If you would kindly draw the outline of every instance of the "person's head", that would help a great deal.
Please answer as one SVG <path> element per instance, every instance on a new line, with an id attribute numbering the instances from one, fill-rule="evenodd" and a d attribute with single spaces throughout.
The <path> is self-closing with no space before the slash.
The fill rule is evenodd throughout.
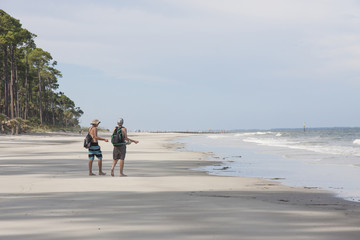
<path id="1" fill-rule="evenodd" d="M 123 118 L 119 118 L 117 122 L 118 126 L 122 126 L 124 121 Z"/>
<path id="2" fill-rule="evenodd" d="M 95 120 L 92 120 L 91 125 L 95 126 L 96 128 L 100 123 L 101 122 L 97 119 L 93 119 Z"/>

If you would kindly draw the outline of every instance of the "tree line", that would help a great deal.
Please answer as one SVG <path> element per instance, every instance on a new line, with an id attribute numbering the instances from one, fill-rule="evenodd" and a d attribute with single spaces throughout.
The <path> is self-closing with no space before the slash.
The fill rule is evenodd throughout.
<path id="1" fill-rule="evenodd" d="M 36 46 L 35 41 L 36 35 L 23 28 L 19 20 L 12 17 L 4 11 L 0 9 L 0 111 L 0 132 L 12 131 L 13 134 L 23 129 L 30 128 L 36 126 L 79 127 L 79 119 L 83 112 L 79 107 L 76 107 L 74 102 L 62 92 L 55 91 L 59 88 L 58 79 L 62 77 L 61 73 L 56 67 L 57 63 L 52 57 L 50 53 Z"/>

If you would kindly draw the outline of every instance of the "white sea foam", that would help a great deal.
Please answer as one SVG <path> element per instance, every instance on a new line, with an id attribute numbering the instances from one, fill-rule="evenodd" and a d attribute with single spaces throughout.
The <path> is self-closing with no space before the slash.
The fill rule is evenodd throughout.
<path id="1" fill-rule="evenodd" d="M 263 135 L 272 134 L 272 132 L 268 132 L 268 131 L 266 132 L 253 132 L 239 133 L 235 134 L 235 137 L 239 137 L 250 136 Z"/>
<path id="2" fill-rule="evenodd" d="M 273 138 L 269 138 L 265 139 L 261 138 L 246 138 L 242 141 L 248 142 L 255 143 L 260 145 L 272 147 L 276 147 L 301 150 L 316 152 L 314 153 L 328 154 L 348 156 L 360 157 L 360 148 L 355 148 L 351 146 L 340 146 L 322 145 L 314 143 L 312 144 L 307 144 L 298 141 L 280 140 Z M 360 139 L 356 139 L 353 143 L 359 145 L 360 145 Z"/>
<path id="3" fill-rule="evenodd" d="M 232 161 L 224 160 L 223 167 L 213 166 L 209 167 L 208 171 L 214 174 L 234 176 L 242 176 L 272 178 L 282 178 L 284 183 L 296 186 L 314 186 L 330 190 L 337 192 L 340 196 L 353 201 L 360 201 L 360 188 L 357 184 L 360 179 L 360 128 L 351 129 L 349 128 L 334 128 L 332 129 L 310 129 L 305 132 L 301 129 L 255 132 L 240 132 L 232 134 L 216 135 L 214 134 L 208 137 L 202 136 L 197 140 L 204 141 L 202 145 L 197 144 L 204 151 L 211 151 L 218 155 L 221 159 L 229 159 Z M 240 158 L 236 158 L 232 156 L 243 156 Z M 252 145 L 251 143 L 258 145 L 257 147 Z M 270 155 L 260 155 L 265 154 L 270 153 Z M 255 149 L 253 153 L 251 149 Z"/>
<path id="4" fill-rule="evenodd" d="M 207 137 L 211 139 L 218 139 L 225 138 L 228 136 L 221 134 L 217 134 L 219 135 L 208 135 Z"/>
<path id="5" fill-rule="evenodd" d="M 292 146 L 293 145 L 297 144 L 297 142 L 282 141 L 274 139 L 274 138 L 246 138 L 242 140 L 246 142 L 256 143 L 260 145 L 276 147 L 284 147 L 288 148 Z"/>

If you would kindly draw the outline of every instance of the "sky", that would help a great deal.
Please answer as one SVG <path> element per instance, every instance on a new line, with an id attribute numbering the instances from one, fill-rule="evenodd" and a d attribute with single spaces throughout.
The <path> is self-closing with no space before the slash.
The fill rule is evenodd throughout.
<path id="1" fill-rule="evenodd" d="M 352 0 L 156 0 L 64 0 L 60 1 L 38 0 L 1 0 L 0 8 L 21 22 L 24 28 L 37 35 L 35 41 L 38 47 L 50 52 L 63 76 L 59 81 L 61 91 L 71 98 L 85 113 L 80 120 L 82 126 L 89 126 L 92 119 L 97 118 L 102 122 L 100 126 L 112 129 L 119 117 L 124 118 L 124 125 L 130 130 L 154 131 L 158 130 L 179 131 L 250 129 L 301 128 L 305 123 L 307 127 L 360 127 L 360 113 L 358 109 L 360 86 L 360 1 Z"/>

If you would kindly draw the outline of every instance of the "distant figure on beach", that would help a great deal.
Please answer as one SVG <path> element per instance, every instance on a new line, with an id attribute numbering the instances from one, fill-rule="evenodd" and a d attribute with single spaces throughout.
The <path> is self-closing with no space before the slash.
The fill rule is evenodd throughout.
<path id="1" fill-rule="evenodd" d="M 114 134 L 116 130 L 117 131 L 121 131 L 122 138 L 119 144 L 118 145 L 114 145 L 113 154 L 113 162 L 111 170 L 111 176 L 114 176 L 114 169 L 119 159 L 120 161 L 120 177 L 122 177 L 126 176 L 123 171 L 124 169 L 124 162 L 126 154 L 126 145 L 128 141 L 129 143 L 134 142 L 135 144 L 139 143 L 139 141 L 133 140 L 127 137 L 127 130 L 123 125 L 124 120 L 120 117 L 117 122 L 117 126 L 113 131 Z"/>
<path id="2" fill-rule="evenodd" d="M 92 138 L 93 139 L 88 153 L 89 159 L 89 174 L 90 176 L 94 176 L 95 175 L 92 171 L 92 167 L 93 161 L 95 157 L 95 155 L 98 159 L 99 175 L 105 175 L 107 174 L 102 171 L 102 154 L 101 149 L 98 143 L 98 140 L 102 140 L 106 142 L 108 142 L 108 139 L 102 138 L 98 136 L 97 131 L 97 127 L 99 126 L 100 122 L 98 119 L 94 119 L 91 124 L 92 125 L 89 129 L 89 132 Z"/>

